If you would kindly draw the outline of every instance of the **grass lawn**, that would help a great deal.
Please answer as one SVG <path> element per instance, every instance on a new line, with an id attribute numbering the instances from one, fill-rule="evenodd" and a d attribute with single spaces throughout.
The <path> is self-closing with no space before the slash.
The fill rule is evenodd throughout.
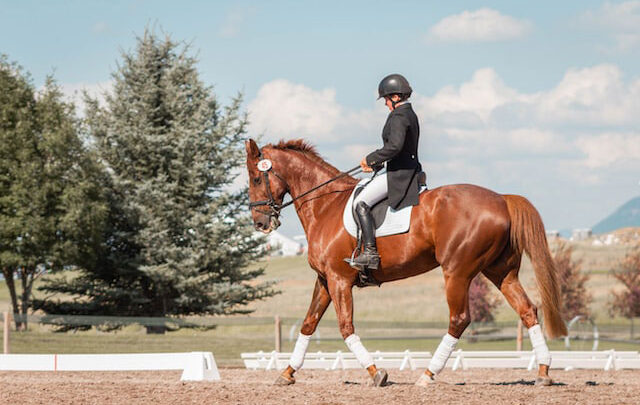
<path id="1" fill-rule="evenodd" d="M 276 315 L 285 318 L 282 330 L 284 352 L 292 350 L 299 328 L 299 322 L 307 311 L 316 276 L 307 264 L 306 257 L 288 258 L 271 258 L 265 261 L 266 272 L 262 280 L 275 280 L 282 293 L 264 301 L 252 303 L 249 307 L 255 310 L 250 316 L 233 317 L 241 324 L 220 326 L 212 330 L 184 329 L 162 335 L 148 335 L 142 326 L 133 325 L 116 332 L 101 332 L 94 329 L 82 332 L 53 333 L 47 326 L 33 325 L 25 332 L 11 332 L 11 353 L 99 353 L 212 351 L 221 365 L 240 366 L 240 352 L 264 350 L 269 351 L 274 348 L 274 325 L 258 325 L 253 322 L 257 318 L 272 318 Z M 442 272 L 439 268 L 414 278 L 383 285 L 379 288 L 354 289 L 354 320 L 357 332 L 370 350 L 393 351 L 402 350 L 433 351 L 446 331 L 448 312 L 443 286 Z M 619 322 L 624 330 L 628 321 L 621 319 L 610 319 L 607 308 L 611 290 L 617 286 L 617 281 L 609 275 L 612 263 L 622 258 L 628 249 L 618 246 L 594 247 L 576 244 L 574 256 L 583 261 L 583 270 L 590 275 L 588 288 L 593 297 L 591 308 L 597 323 Z M 321 341 L 312 340 L 309 351 L 347 350 L 339 334 L 334 310 L 329 308 L 318 330 Z M 463 339 L 458 347 L 467 350 L 515 350 L 515 339 L 473 342 Z M 374 321 L 413 322 L 437 322 L 442 324 L 430 329 L 413 330 L 405 328 L 392 329 L 375 326 Z M 529 295 L 536 301 L 538 296 L 530 263 L 525 259 L 521 271 L 521 279 Z M 516 314 L 504 300 L 495 317 L 498 322 L 517 322 Z M 601 342 L 599 349 L 638 350 L 638 344 Z M 4 281 L 0 281 L 0 311 L 9 310 L 9 295 Z M 552 350 L 564 350 L 564 341 L 553 341 L 550 345 Z M 529 343 L 525 333 L 525 350 Z M 34 288 L 36 296 L 42 294 Z"/>

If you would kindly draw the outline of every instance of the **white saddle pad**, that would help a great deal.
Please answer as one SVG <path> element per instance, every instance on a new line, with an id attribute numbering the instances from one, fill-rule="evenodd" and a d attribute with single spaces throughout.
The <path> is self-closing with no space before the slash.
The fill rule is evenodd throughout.
<path id="1" fill-rule="evenodd" d="M 378 237 L 404 233 L 408 231 L 410 227 L 411 214 L 413 206 L 408 206 L 397 211 L 388 206 L 384 221 L 376 231 L 375 235 Z M 369 181 L 369 179 L 363 179 L 358 184 L 352 193 L 345 207 L 343 214 L 343 219 L 344 227 L 350 235 L 356 237 L 357 235 L 357 226 L 354 218 L 352 209 L 355 189 L 359 186 L 363 185 Z M 426 186 L 420 189 L 420 193 L 426 190 Z"/>

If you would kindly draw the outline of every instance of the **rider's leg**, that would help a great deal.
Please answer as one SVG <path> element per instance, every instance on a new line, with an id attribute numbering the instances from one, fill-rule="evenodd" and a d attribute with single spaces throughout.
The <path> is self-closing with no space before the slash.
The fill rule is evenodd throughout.
<path id="1" fill-rule="evenodd" d="M 378 268 L 380 260 L 377 250 L 375 235 L 375 226 L 371 212 L 371 207 L 387 196 L 387 184 L 386 173 L 373 178 L 359 195 L 354 200 L 355 211 L 361 227 L 364 246 L 363 252 L 359 256 L 354 259 L 354 265 L 364 268 L 368 268 L 374 270 Z"/>

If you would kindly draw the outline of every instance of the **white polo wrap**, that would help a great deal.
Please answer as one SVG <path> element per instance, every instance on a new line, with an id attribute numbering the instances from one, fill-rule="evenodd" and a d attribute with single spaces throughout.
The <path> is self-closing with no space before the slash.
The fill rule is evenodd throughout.
<path id="1" fill-rule="evenodd" d="M 302 367 L 304 360 L 305 355 L 309 345 L 310 340 L 312 336 L 299 333 L 294 349 L 290 358 L 289 365 L 296 371 Z"/>
<path id="2" fill-rule="evenodd" d="M 551 356 L 547 345 L 541 328 L 539 324 L 537 324 L 528 329 L 528 331 L 531 342 L 536 358 L 538 365 L 550 365 L 551 361 Z"/>
<path id="3" fill-rule="evenodd" d="M 435 375 L 442 371 L 445 365 L 451 354 L 455 349 L 456 346 L 459 339 L 454 337 L 449 334 L 446 334 L 437 348 L 430 362 L 428 367 L 429 371 Z"/>
<path id="4" fill-rule="evenodd" d="M 360 339 L 356 334 L 352 334 L 345 339 L 345 343 L 351 351 L 351 352 L 355 354 L 356 358 L 359 362 L 362 367 L 367 368 L 374 364 L 373 358 L 363 345 Z"/>

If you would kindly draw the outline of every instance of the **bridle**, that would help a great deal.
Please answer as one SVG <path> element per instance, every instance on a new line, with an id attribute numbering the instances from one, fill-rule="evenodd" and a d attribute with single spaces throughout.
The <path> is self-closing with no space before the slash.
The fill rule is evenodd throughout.
<path id="1" fill-rule="evenodd" d="M 268 215 L 272 229 L 275 229 L 280 226 L 279 216 L 281 210 L 292 202 L 293 200 L 285 204 L 279 204 L 273 196 L 270 185 L 269 172 L 272 172 L 285 186 L 286 193 L 290 190 L 288 184 L 269 164 L 269 167 L 265 169 L 258 167 L 263 176 L 263 183 L 265 186 L 266 192 L 268 199 L 252 202 L 249 203 L 249 208 L 257 211 L 263 214 Z M 259 165 L 264 161 L 262 151 L 259 149 Z M 267 211 L 259 208 L 258 207 L 267 206 L 269 210 Z"/>
<path id="2" fill-rule="evenodd" d="M 249 202 L 249 208 L 269 216 L 271 227 L 274 230 L 280 226 L 279 216 L 282 209 L 290 205 L 295 201 L 324 186 L 332 182 L 357 171 L 360 167 L 359 165 L 328 180 L 310 189 L 285 203 L 278 203 L 273 196 L 270 185 L 269 174 L 271 171 L 285 186 L 285 193 L 290 191 L 289 186 L 285 179 L 272 168 L 270 160 L 264 158 L 261 150 L 259 150 L 258 159 L 259 157 L 258 168 L 263 176 L 263 181 L 268 199 L 264 200 Z M 264 206 L 268 207 L 268 211 L 258 208 Z M 269 163 L 261 166 L 266 161 Z"/>

